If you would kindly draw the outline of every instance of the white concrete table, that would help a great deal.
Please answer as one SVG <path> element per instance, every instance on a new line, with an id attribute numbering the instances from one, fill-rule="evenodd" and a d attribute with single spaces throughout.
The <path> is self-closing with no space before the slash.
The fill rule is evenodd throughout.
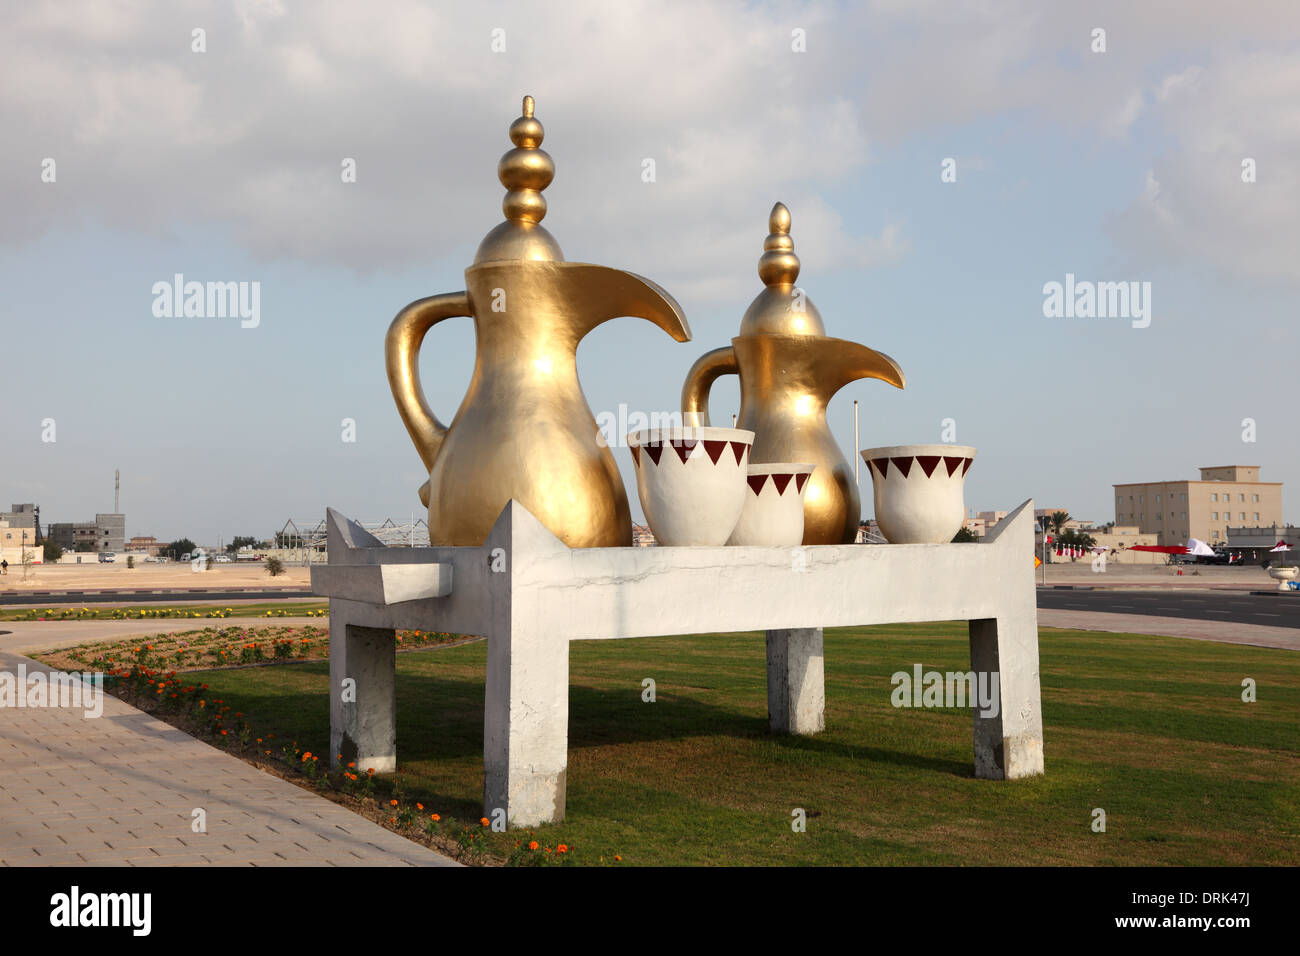
<path id="1" fill-rule="evenodd" d="M 569 641 L 766 630 L 769 717 L 776 733 L 811 734 L 824 730 L 823 627 L 958 620 L 968 620 L 972 671 L 999 673 L 1000 705 L 991 717 L 973 708 L 975 776 L 988 779 L 1016 778 L 1044 772 L 1031 500 L 1021 505 L 978 544 L 813 546 L 794 548 L 653 548 L 569 549 L 515 501 L 508 504 L 481 547 L 389 548 L 331 508 L 328 513 L 329 564 L 311 568 L 312 591 L 330 599 L 331 759 L 381 773 L 396 770 L 395 629 L 484 635 L 488 641 L 484 738 L 484 814 L 502 810 L 513 827 L 564 820 L 568 732 Z"/>

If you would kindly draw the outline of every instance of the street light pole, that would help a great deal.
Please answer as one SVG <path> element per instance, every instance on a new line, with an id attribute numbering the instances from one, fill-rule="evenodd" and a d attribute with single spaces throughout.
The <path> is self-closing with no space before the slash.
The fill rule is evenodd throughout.
<path id="1" fill-rule="evenodd" d="M 852 455 L 854 467 L 855 479 L 855 485 L 860 491 L 859 470 L 859 464 L 862 456 L 859 453 L 860 448 L 859 433 L 859 404 L 858 400 L 854 400 L 853 404 L 854 422 L 854 445 Z"/>

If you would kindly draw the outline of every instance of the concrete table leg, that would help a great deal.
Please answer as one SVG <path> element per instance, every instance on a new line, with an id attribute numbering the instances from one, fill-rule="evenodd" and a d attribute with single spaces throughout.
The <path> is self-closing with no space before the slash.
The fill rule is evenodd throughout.
<path id="1" fill-rule="evenodd" d="M 813 735 L 825 729 L 825 709 L 823 632 L 821 628 L 797 628 L 766 631 L 769 722 L 773 733 Z"/>
<path id="2" fill-rule="evenodd" d="M 502 809 L 510 826 L 529 826 L 563 821 L 565 816 L 569 693 L 569 643 L 565 636 L 515 623 L 489 635 L 485 701 L 484 744 L 484 815 L 494 822 Z"/>
<path id="3" fill-rule="evenodd" d="M 1044 763 L 1036 611 L 1007 617 L 969 621 L 971 666 L 977 677 L 983 672 L 999 674 L 999 691 L 996 714 L 982 716 L 978 707 L 974 709 L 974 757 L 976 777 L 990 779 L 1012 779 L 1044 773 Z"/>
<path id="4" fill-rule="evenodd" d="M 342 602 L 332 601 L 330 623 L 331 762 L 335 767 L 355 761 L 358 771 L 393 772 L 396 768 L 395 630 L 363 627 L 346 624 L 346 612 L 335 610 L 334 605 Z"/>

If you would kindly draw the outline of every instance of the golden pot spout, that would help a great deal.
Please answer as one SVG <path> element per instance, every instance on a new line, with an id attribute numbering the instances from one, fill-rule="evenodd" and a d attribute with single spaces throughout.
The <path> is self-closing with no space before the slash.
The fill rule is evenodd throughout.
<path id="1" fill-rule="evenodd" d="M 631 546 L 631 517 L 622 478 L 583 395 L 576 367 L 576 349 L 586 333 L 609 319 L 628 315 L 648 319 L 680 342 L 692 336 L 679 304 L 661 288 L 643 277 L 602 266 L 564 262 L 558 244 L 540 224 L 546 205 L 541 193 L 553 174 L 553 162 L 539 147 L 543 134 L 527 97 L 523 114 L 510 128 L 516 148 L 502 157 L 498 174 L 508 190 L 503 206 L 508 217 L 481 242 L 474 264 L 465 271 L 466 290 L 417 300 L 400 311 L 389 328 L 385 348 L 388 379 L 401 416 L 430 477 L 419 491 L 427 510 L 431 544 L 460 546 L 481 544 L 505 505 L 512 499 L 523 505 L 569 547 Z M 444 426 L 431 409 L 421 388 L 417 361 L 426 333 L 436 323 L 456 315 L 474 318 L 477 345 L 474 374 L 451 426 Z"/>
<path id="2" fill-rule="evenodd" d="M 856 539 L 861 501 L 851 468 L 833 439 L 826 417 L 828 401 L 847 383 L 865 378 L 879 379 L 902 389 L 906 383 L 901 369 L 891 357 L 855 342 L 826 337 L 820 314 L 794 282 L 800 266 L 789 236 L 789 211 L 778 202 L 770 217 L 770 230 L 758 271 L 767 287 L 753 301 L 742 320 L 741 333 L 729 346 L 708 352 L 696 361 L 686 376 L 681 398 L 684 425 L 709 425 L 708 398 L 713 382 L 725 373 L 740 376 L 741 403 L 736 426 L 755 432 L 750 461 L 754 463 L 807 462 L 815 464 L 804 499 L 805 522 L 804 545 L 851 543 Z"/>

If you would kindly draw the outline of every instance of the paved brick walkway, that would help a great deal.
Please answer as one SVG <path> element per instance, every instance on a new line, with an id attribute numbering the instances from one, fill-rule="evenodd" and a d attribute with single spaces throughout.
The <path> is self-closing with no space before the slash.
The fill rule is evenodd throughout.
<path id="1" fill-rule="evenodd" d="M 330 801 L 259 770 L 106 694 L 102 717 L 87 720 L 82 709 L 38 708 L 0 708 L 0 865 L 323 865 L 458 865 L 448 858 L 400 837 Z M 30 672 L 49 669 L 21 656 L 0 651 L 0 671 L 15 673 L 20 662 Z M 206 834 L 191 830 L 194 808 L 206 811 Z"/>

